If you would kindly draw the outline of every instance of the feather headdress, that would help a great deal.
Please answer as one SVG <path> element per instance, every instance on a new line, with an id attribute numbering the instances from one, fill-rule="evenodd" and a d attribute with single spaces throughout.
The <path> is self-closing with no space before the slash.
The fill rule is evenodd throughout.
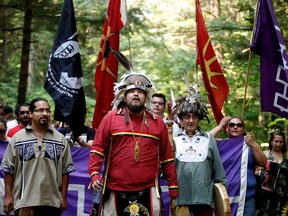
<path id="1" fill-rule="evenodd" d="M 153 93 L 156 89 L 154 85 L 149 78 L 145 75 L 141 73 L 137 73 L 133 71 L 131 71 L 122 76 L 120 82 L 115 84 L 114 89 L 114 100 L 112 101 L 113 109 L 116 109 L 124 100 L 125 95 L 128 90 L 135 89 L 140 89 L 146 92 L 146 106 L 149 107 L 150 105 L 151 97 Z"/>
<path id="2" fill-rule="evenodd" d="M 201 121 L 203 118 L 207 118 L 208 122 L 209 120 L 207 116 L 208 114 L 207 106 L 205 103 L 201 102 L 201 99 L 199 93 L 199 86 L 197 85 L 192 86 L 194 87 L 189 87 L 188 91 L 185 92 L 189 94 L 188 96 L 184 96 L 180 98 L 176 99 L 175 103 L 176 103 L 175 107 L 174 108 L 174 115 L 176 115 L 181 119 L 185 114 L 190 113 L 196 114 L 200 119 Z"/>
<path id="3" fill-rule="evenodd" d="M 128 59 L 119 51 L 114 51 L 114 55 L 115 57 L 121 65 L 127 69 L 127 74 L 122 75 L 122 76 L 119 83 L 115 83 L 114 90 L 114 99 L 111 104 L 115 110 L 117 108 L 124 102 L 124 97 L 127 91 L 131 89 L 140 89 L 146 92 L 146 106 L 149 107 L 150 105 L 151 98 L 153 93 L 156 89 L 154 85 L 147 76 L 141 73 L 136 73 L 134 70 L 132 65 Z"/>

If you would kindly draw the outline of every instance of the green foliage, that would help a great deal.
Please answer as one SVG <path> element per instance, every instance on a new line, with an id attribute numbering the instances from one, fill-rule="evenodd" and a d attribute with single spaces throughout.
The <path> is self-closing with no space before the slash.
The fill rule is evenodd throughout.
<path id="1" fill-rule="evenodd" d="M 159 92 L 164 93 L 169 99 L 171 89 L 176 97 L 183 95 L 188 85 L 196 84 L 200 84 L 200 93 L 203 100 L 208 103 L 200 70 L 196 68 L 196 35 L 195 6 L 193 1 L 187 0 L 176 1 L 172 0 L 127 0 L 128 18 L 128 26 L 121 31 L 120 42 L 120 51 L 126 55 L 131 60 L 135 70 L 144 72 L 153 80 Z M 245 123 L 247 132 L 253 133 L 259 143 L 267 141 L 269 132 L 278 127 L 286 131 L 287 120 L 270 113 L 262 113 L 260 107 L 260 86 L 259 57 L 252 55 L 249 63 L 249 48 L 255 12 L 256 1 L 247 0 L 225 1 L 215 1 L 201 0 L 201 6 L 207 29 L 230 88 L 228 96 L 224 106 L 224 111 L 227 115 L 242 117 L 244 96 L 247 72 L 249 72 L 246 99 L 244 109 Z M 1 98 L 8 104 L 15 105 L 17 98 L 22 44 L 23 12 L 23 1 L 13 0 L 3 0 L 0 4 L 0 45 L 1 49 L 0 58 L 0 86 Z M 28 90 L 26 97 L 28 101 L 34 97 L 39 96 L 48 98 L 54 107 L 54 103 L 43 87 L 49 57 L 56 33 L 64 0 L 32 0 L 33 6 L 33 21 L 31 67 Z M 88 123 L 91 123 L 95 104 L 94 77 L 102 29 L 106 15 L 108 0 L 73 0 L 78 31 L 85 88 Z M 273 3 L 276 15 L 283 34 L 286 45 L 288 36 L 287 16 L 288 4 L 286 0 L 275 0 Z M 201 123 L 204 129 L 209 130 L 216 125 L 211 109 L 209 113 L 210 125 L 206 120 Z M 119 77 L 126 71 L 121 65 L 119 71 Z M 221 136 L 226 136 L 222 131 Z"/>

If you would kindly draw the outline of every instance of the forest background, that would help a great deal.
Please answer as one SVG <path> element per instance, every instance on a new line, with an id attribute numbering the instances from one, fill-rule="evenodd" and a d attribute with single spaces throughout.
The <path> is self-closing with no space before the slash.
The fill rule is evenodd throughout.
<path id="1" fill-rule="evenodd" d="M 128 26 L 120 32 L 120 51 L 130 59 L 135 70 L 145 72 L 156 86 L 158 92 L 164 93 L 169 100 L 171 89 L 176 97 L 184 94 L 187 89 L 186 82 L 190 85 L 199 84 L 201 96 L 204 101 L 209 103 L 202 80 L 200 68 L 196 69 L 196 39 L 195 0 L 127 0 Z M 245 80 L 248 68 L 249 49 L 255 13 L 256 0 L 237 0 L 233 1 L 219 0 L 201 0 L 200 3 L 208 32 L 218 59 L 224 71 L 230 90 L 224 105 L 224 114 L 241 117 L 244 110 L 246 132 L 253 133 L 254 139 L 259 143 L 267 143 L 269 139 L 269 132 L 279 128 L 285 132 L 287 138 L 288 124 L 287 119 L 271 113 L 262 113 L 260 107 L 260 72 L 259 57 L 253 54 L 251 59 L 246 102 L 243 107 L 245 84 Z M 54 107 L 54 102 L 43 88 L 49 57 L 57 30 L 64 0 L 0 0 L 0 45 L 1 49 L 0 58 L 0 99 L 13 107 L 20 101 L 29 101 L 35 97 L 46 97 Z M 101 35 L 109 0 L 73 0 L 79 39 L 87 110 L 87 124 L 91 125 L 94 110 L 96 93 L 94 89 L 94 77 Z M 288 0 L 273 0 L 275 13 L 287 48 L 288 34 Z M 211 110 L 209 110 L 210 124 L 204 120 L 201 124 L 206 131 L 212 129 L 216 124 Z M 118 77 L 125 73 L 125 69 L 119 65 Z M 220 136 L 225 137 L 223 131 Z"/>

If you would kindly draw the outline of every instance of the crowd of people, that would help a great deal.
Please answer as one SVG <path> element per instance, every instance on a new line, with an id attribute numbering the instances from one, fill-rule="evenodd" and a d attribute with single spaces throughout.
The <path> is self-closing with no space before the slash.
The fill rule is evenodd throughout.
<path id="1" fill-rule="evenodd" d="M 217 182 L 223 185 L 229 197 L 229 210 L 230 215 L 257 216 L 280 216 L 288 211 L 288 165 L 285 133 L 275 130 L 271 135 L 268 149 L 263 151 L 250 134 L 246 134 L 244 119 L 227 116 L 222 119 L 219 124 L 209 131 L 202 130 L 201 125 L 202 120 L 208 119 L 208 107 L 200 98 L 198 86 L 189 87 L 186 95 L 181 95 L 176 99 L 172 114 L 173 124 L 173 133 L 169 135 L 167 123 L 172 120 L 165 117 L 167 101 L 163 93 L 154 93 L 155 87 L 151 80 L 144 74 L 132 72 L 123 75 L 114 88 L 115 97 L 112 103 L 114 108 L 105 115 L 96 131 L 85 125 L 85 133 L 75 138 L 67 122 L 53 125 L 50 106 L 46 98 L 36 98 L 29 102 L 18 104 L 14 109 L 0 101 L 0 144 L 6 143 L 7 147 L 1 162 L 0 169 L 4 172 L 5 194 L 3 208 L 7 216 L 13 210 L 16 216 L 59 215 L 67 208 L 67 193 L 69 181 L 69 174 L 75 170 L 70 150 L 71 147 L 83 147 L 90 148 L 90 155 L 87 170 L 91 178 L 90 187 L 93 191 L 93 207 L 90 216 L 103 215 L 163 215 L 163 206 L 159 181 L 161 177 L 168 183 L 168 193 L 171 201 L 168 215 L 190 216 L 213 216 L 215 207 L 214 187 Z M 220 130 L 225 130 L 228 138 L 218 138 Z M 14 111 L 15 119 L 11 119 Z"/>

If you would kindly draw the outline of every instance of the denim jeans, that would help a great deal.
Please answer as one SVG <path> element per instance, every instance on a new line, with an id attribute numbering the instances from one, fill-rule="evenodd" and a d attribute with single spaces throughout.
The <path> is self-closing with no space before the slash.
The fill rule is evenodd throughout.
<path id="1" fill-rule="evenodd" d="M 245 200 L 244 214 L 242 215 L 247 216 L 255 216 L 255 201 L 254 197 L 252 198 L 251 198 L 247 200 Z"/>

